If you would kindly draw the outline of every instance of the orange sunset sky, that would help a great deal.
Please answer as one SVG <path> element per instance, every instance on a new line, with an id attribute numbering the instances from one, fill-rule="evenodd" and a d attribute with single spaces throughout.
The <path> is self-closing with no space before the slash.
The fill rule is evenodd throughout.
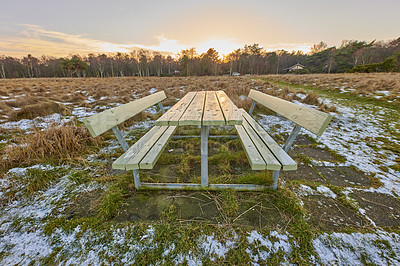
<path id="1" fill-rule="evenodd" d="M 285 49 L 289 51 L 300 50 L 307 52 L 313 44 L 324 40 L 329 46 L 339 46 L 342 40 L 363 40 L 368 41 L 394 39 L 400 36 L 400 17 L 397 13 L 400 9 L 400 1 L 391 0 L 369 1 L 353 0 L 319 1 L 315 0 L 257 1 L 216 1 L 174 1 L 133 1 L 121 0 L 109 1 L 101 0 L 97 1 L 21 0 L 9 1 L 1 0 L 0 17 L 0 55 L 20 57 L 30 54 L 37 56 L 43 55 L 64 56 L 72 54 L 127 52 L 134 48 L 144 48 L 177 54 L 180 50 L 195 47 L 200 54 L 210 48 L 214 48 L 221 54 L 226 54 L 247 44 L 258 43 L 267 50 Z"/>

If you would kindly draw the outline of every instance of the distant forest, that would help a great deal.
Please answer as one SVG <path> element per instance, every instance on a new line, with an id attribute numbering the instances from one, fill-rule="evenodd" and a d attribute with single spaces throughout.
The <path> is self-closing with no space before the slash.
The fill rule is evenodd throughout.
<path id="1" fill-rule="evenodd" d="M 247 45 L 234 51 L 221 59 L 217 51 L 211 47 L 206 53 L 198 54 L 195 48 L 183 50 L 174 58 L 170 56 L 165 56 L 158 52 L 146 50 L 135 50 L 130 53 L 76 55 L 72 55 L 66 58 L 58 58 L 44 55 L 38 58 L 29 54 L 21 59 L 7 56 L 0 56 L 0 78 L 66 77 L 101 77 L 136 76 L 176 76 L 230 75 L 249 74 L 254 75 L 287 73 L 289 67 L 298 63 L 304 65 L 304 69 L 292 71 L 291 73 L 333 73 L 356 72 L 400 72 L 400 38 L 389 41 L 373 41 L 369 43 L 355 40 L 343 41 L 340 47 L 329 47 L 323 42 L 313 45 L 309 54 L 305 54 L 299 51 L 293 52 L 282 50 L 267 52 L 257 44 Z"/>

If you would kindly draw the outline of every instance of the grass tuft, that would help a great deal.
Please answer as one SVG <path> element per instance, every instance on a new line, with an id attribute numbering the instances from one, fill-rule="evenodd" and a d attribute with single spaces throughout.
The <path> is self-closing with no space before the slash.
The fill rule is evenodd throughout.
<path id="1" fill-rule="evenodd" d="M 15 111 L 10 115 L 9 120 L 13 121 L 17 121 L 23 119 L 33 119 L 40 116 L 46 116 L 51 114 L 58 113 L 65 115 L 69 114 L 69 112 L 65 105 L 51 101 L 42 101 L 40 102 L 23 106 L 20 110 L 16 111 Z"/>
<path id="2" fill-rule="evenodd" d="M 319 105 L 318 95 L 314 93 L 310 93 L 302 100 L 301 101 L 301 102 L 306 104 L 313 105 Z"/>
<path id="3" fill-rule="evenodd" d="M 26 135 L 14 141 L 18 144 L 14 146 L 9 146 L 5 148 L 4 153 L 6 159 L 0 160 L 0 168 L 4 171 L 16 166 L 26 166 L 45 161 L 48 161 L 52 159 L 60 162 L 63 161 L 71 161 L 75 156 L 79 156 L 86 152 L 90 152 L 93 153 L 99 146 L 101 142 L 101 138 L 92 138 L 87 129 L 83 127 L 77 127 L 74 125 L 66 125 L 62 126 L 53 126 L 44 131 L 35 130 L 33 134 Z"/>

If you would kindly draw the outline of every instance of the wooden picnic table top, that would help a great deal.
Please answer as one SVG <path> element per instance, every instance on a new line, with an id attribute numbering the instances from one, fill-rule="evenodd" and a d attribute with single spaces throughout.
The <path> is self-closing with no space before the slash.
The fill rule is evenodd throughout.
<path id="1" fill-rule="evenodd" d="M 197 92 L 189 92 L 179 101 L 173 106 L 154 123 L 158 126 L 169 125 L 175 126 L 182 125 L 190 125 L 197 126 L 201 125 L 205 126 L 216 125 L 242 125 L 242 117 L 238 108 L 223 91 L 199 91 Z"/>

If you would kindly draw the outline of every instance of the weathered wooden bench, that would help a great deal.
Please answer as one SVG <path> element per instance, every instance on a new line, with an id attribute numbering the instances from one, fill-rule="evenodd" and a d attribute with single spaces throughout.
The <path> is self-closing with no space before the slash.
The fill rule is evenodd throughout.
<path id="1" fill-rule="evenodd" d="M 332 116 L 323 112 L 268 95 L 255 90 L 251 90 L 248 97 L 254 100 L 248 114 L 242 109 L 240 109 L 243 119 L 243 124 L 235 126 L 253 170 L 273 170 L 273 188 L 277 189 L 279 170 L 297 170 L 297 164 L 287 153 L 300 130 L 304 128 L 319 136 L 323 133 L 332 118 Z M 251 116 L 257 102 L 288 119 L 295 123 L 294 129 L 283 146 L 282 148 L 270 137 L 263 127 L 258 124 Z"/>
<path id="2" fill-rule="evenodd" d="M 131 102 L 102 112 L 86 118 L 83 120 L 89 131 L 93 137 L 99 136 L 109 130 L 112 129 L 118 141 L 125 153 L 116 160 L 112 166 L 114 169 L 133 170 L 135 187 L 140 188 L 140 181 L 138 169 L 152 169 L 169 140 L 175 131 L 176 126 L 155 126 L 149 131 L 138 141 L 130 147 L 125 140 L 118 126 L 120 124 L 153 105 L 158 104 L 162 113 L 166 113 L 161 103 L 166 97 L 165 93 L 162 91 Z"/>

